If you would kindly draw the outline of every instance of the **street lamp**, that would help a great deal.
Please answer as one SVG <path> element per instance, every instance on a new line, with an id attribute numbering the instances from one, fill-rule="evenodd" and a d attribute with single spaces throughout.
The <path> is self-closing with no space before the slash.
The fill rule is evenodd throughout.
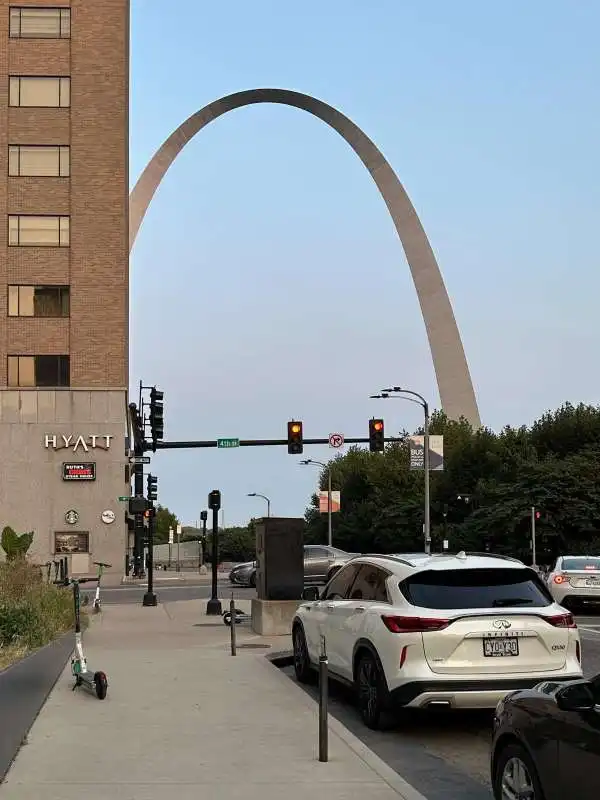
<path id="1" fill-rule="evenodd" d="M 421 406 L 424 412 L 424 491 L 425 495 L 424 502 L 424 529 L 425 551 L 428 556 L 431 552 L 430 498 L 430 477 L 429 424 L 430 420 L 429 409 L 429 405 L 423 396 L 416 392 L 396 386 L 382 390 L 380 394 L 375 395 L 371 395 L 371 399 L 387 399 L 393 397 L 414 402 Z"/>
<path id="2" fill-rule="evenodd" d="M 270 500 L 266 495 L 254 492 L 252 493 L 248 493 L 247 497 L 257 497 L 261 498 L 265 500 L 267 504 L 267 517 L 270 517 Z"/>
<path id="3" fill-rule="evenodd" d="M 331 472 L 332 474 L 331 466 L 319 461 L 311 459 L 306 459 L 299 462 L 303 465 L 315 465 L 327 469 L 328 475 L 328 546 L 332 548 L 332 485 Z"/>

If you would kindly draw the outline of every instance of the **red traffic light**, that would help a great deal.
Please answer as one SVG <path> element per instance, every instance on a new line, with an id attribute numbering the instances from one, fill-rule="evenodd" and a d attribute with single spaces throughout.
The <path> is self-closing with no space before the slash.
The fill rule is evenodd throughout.
<path id="1" fill-rule="evenodd" d="M 535 518 L 539 520 L 541 517 L 541 513 L 540 511 L 536 511 L 535 514 Z"/>
<path id="2" fill-rule="evenodd" d="M 383 430 L 383 422 L 379 420 L 375 420 L 373 424 L 373 429 L 378 432 L 382 430 Z"/>

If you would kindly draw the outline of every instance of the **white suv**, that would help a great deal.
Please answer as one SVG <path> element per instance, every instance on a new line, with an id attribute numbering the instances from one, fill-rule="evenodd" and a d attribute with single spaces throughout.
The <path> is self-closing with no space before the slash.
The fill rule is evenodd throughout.
<path id="1" fill-rule="evenodd" d="M 367 727 L 377 728 L 383 712 L 400 707 L 492 708 L 510 691 L 531 687 L 545 680 L 568 680 L 582 677 L 579 634 L 573 616 L 555 603 L 535 571 L 515 559 L 487 554 L 467 554 L 463 552 L 454 555 L 360 556 L 347 563 L 330 581 L 319 598 L 299 605 L 292 626 L 295 671 L 298 681 L 306 682 L 312 679 L 324 638 L 331 676 L 356 688 L 360 713 Z"/>

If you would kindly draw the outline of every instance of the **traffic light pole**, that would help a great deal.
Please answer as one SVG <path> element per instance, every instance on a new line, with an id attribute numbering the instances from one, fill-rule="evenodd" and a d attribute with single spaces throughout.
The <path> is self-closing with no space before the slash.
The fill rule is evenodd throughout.
<path id="1" fill-rule="evenodd" d="M 142 577 L 144 573 L 143 556 L 144 522 L 144 517 L 143 513 L 136 513 L 134 516 L 134 569 L 133 573 L 135 577 Z M 143 464 L 134 464 L 134 496 L 139 497 L 144 497 L 143 474 Z"/>
<path id="2" fill-rule="evenodd" d="M 153 578 L 154 568 L 153 555 L 154 539 L 155 517 L 155 509 L 153 505 L 150 510 L 148 530 L 148 582 L 147 591 L 143 597 L 143 606 L 148 607 L 157 607 L 157 598 L 153 588 Z"/>
<path id="3" fill-rule="evenodd" d="M 160 441 L 156 441 L 156 450 L 167 449 L 215 448 L 219 445 L 217 440 L 192 440 L 190 441 L 176 441 L 172 442 Z M 266 439 L 264 440 L 239 440 L 239 447 L 270 446 L 288 446 L 288 439 Z M 303 438 L 303 445 L 318 445 L 329 444 L 329 438 L 315 438 L 311 439 Z M 357 438 L 344 438 L 344 444 L 368 444 L 370 440 L 367 436 Z M 384 442 L 400 442 L 404 441 L 404 437 L 385 437 Z M 152 445 L 146 445 L 146 449 L 152 449 Z"/>
<path id="4" fill-rule="evenodd" d="M 218 585 L 217 587 L 219 547 L 218 515 L 220 507 L 220 492 L 215 490 L 209 494 L 209 506 L 212 512 L 212 533 L 211 564 L 212 578 L 211 597 L 208 602 L 206 611 L 207 615 L 222 615 L 222 606 L 218 596 Z"/>

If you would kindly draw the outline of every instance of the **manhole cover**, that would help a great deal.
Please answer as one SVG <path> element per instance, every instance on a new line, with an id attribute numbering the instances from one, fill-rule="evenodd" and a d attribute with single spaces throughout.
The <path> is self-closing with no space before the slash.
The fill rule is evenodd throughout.
<path id="1" fill-rule="evenodd" d="M 244 648 L 245 649 L 270 649 L 271 645 L 266 644 L 248 643 L 243 643 L 236 646 L 240 649 Z"/>

